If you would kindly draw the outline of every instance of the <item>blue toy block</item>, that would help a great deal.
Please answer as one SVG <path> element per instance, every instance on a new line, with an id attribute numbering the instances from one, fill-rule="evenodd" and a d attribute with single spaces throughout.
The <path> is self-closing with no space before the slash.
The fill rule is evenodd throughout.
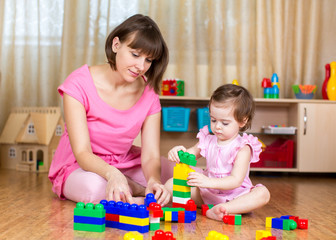
<path id="1" fill-rule="evenodd" d="M 178 212 L 174 211 L 172 213 L 172 217 L 171 221 L 174 222 L 178 222 Z"/>
<path id="2" fill-rule="evenodd" d="M 273 218 L 272 221 L 272 228 L 283 229 L 283 219 L 279 218 Z"/>
<path id="3" fill-rule="evenodd" d="M 147 197 L 144 199 L 144 205 L 147 207 L 149 207 L 150 203 L 155 202 L 155 203 L 157 202 L 153 193 L 149 193 L 145 196 Z"/>
<path id="4" fill-rule="evenodd" d="M 87 216 L 78 216 L 74 215 L 74 222 L 77 223 L 92 224 L 97 225 L 101 225 L 105 224 L 105 218 L 85 217 Z"/>
<path id="5" fill-rule="evenodd" d="M 129 203 L 124 203 L 120 201 L 116 203 L 115 201 L 109 201 L 107 204 L 107 201 L 102 199 L 101 204 L 105 206 L 104 207 L 106 211 L 106 213 L 115 214 L 131 217 L 144 218 L 148 218 L 149 216 L 149 212 L 146 207 L 145 205 L 140 205 L 134 204 L 130 205 Z"/>
<path id="6" fill-rule="evenodd" d="M 118 229 L 129 231 L 137 231 L 141 233 L 144 233 L 149 232 L 149 225 L 144 226 L 140 226 L 129 224 L 123 223 L 119 223 L 119 225 Z"/>
<path id="7" fill-rule="evenodd" d="M 285 215 L 280 217 L 282 219 L 288 219 L 292 216 L 290 215 Z"/>

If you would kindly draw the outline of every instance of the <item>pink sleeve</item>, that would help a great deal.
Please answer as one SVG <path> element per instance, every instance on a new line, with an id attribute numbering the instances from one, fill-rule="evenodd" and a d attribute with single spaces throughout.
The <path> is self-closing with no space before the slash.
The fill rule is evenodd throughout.
<path id="1" fill-rule="evenodd" d="M 156 93 L 152 92 L 152 94 L 153 94 L 151 98 L 152 100 L 152 105 L 148 113 L 148 115 L 151 115 L 157 113 L 161 111 L 161 106 L 159 97 Z"/>
<path id="2" fill-rule="evenodd" d="M 259 156 L 262 151 L 262 145 L 259 141 L 258 138 L 250 134 L 243 133 L 243 135 L 238 143 L 232 150 L 230 154 L 228 162 L 231 163 L 233 163 L 236 158 L 237 154 L 241 148 L 245 146 L 245 145 L 249 145 L 251 149 L 252 153 L 250 161 L 250 163 L 254 163 L 259 161 Z"/>
<path id="3" fill-rule="evenodd" d="M 58 91 L 61 96 L 63 97 L 64 92 L 65 93 L 79 101 L 81 103 L 82 103 L 86 110 L 88 110 L 88 104 L 87 93 L 88 83 L 87 85 L 88 79 L 86 78 L 90 76 L 86 76 L 81 72 L 79 72 L 79 70 L 80 69 L 76 70 L 67 77 L 63 84 L 62 84 L 58 87 Z"/>
<path id="4" fill-rule="evenodd" d="M 200 130 L 198 134 L 197 133 L 197 137 L 199 140 L 198 147 L 201 151 L 200 153 L 205 159 L 208 152 L 208 150 L 207 152 L 209 144 L 210 143 L 209 134 L 208 126 L 207 125 L 200 129 Z"/>

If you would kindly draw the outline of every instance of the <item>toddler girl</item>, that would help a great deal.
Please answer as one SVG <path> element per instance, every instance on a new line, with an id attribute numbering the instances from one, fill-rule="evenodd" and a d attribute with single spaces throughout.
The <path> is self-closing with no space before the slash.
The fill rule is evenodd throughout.
<path id="1" fill-rule="evenodd" d="M 207 167 L 203 173 L 199 171 L 189 173 L 188 185 L 198 188 L 192 188 L 191 197 L 199 207 L 203 204 L 212 204 L 216 205 L 212 209 L 208 210 L 206 215 L 210 218 L 221 221 L 225 214 L 237 214 L 246 213 L 263 206 L 269 202 L 270 194 L 266 187 L 260 184 L 254 186 L 249 177 L 250 163 L 259 161 L 259 155 L 261 151 L 261 144 L 256 137 L 244 133 L 240 136 L 239 132 L 243 132 L 249 128 L 254 114 L 255 107 L 253 99 L 250 93 L 243 87 L 231 84 L 226 84 L 215 90 L 210 99 L 209 107 L 211 120 L 211 130 L 213 134 L 209 134 L 208 125 L 199 130 L 197 137 L 200 141 L 194 146 L 187 149 L 183 146 L 177 146 L 171 149 L 168 154 L 168 159 L 172 161 L 179 162 L 178 151 L 181 150 L 194 154 L 196 158 L 205 157 L 207 161 Z M 168 188 L 172 190 L 172 179 L 166 183 Z"/>

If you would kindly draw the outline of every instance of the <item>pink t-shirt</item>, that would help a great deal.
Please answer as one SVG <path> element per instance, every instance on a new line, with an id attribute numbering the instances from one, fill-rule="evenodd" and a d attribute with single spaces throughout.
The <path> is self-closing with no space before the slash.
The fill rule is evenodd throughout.
<path id="1" fill-rule="evenodd" d="M 236 157 L 240 149 L 246 145 L 250 146 L 251 150 L 251 156 L 250 163 L 259 162 L 259 155 L 261 152 L 261 144 L 258 140 L 258 138 L 248 134 L 238 135 L 236 138 L 226 145 L 218 145 L 216 136 L 209 133 L 208 126 L 206 126 L 201 129 L 197 136 L 199 140 L 198 148 L 201 150 L 200 154 L 206 159 L 207 165 L 206 169 L 203 174 L 211 178 L 222 178 L 230 175 L 233 168 Z M 260 186 L 262 184 L 253 185 L 249 177 L 249 168 L 241 186 L 235 189 L 229 190 L 221 190 L 204 188 L 200 188 L 200 193 L 205 204 L 217 204 L 229 201 L 238 197 L 250 191 L 255 187 Z"/>
<path id="2" fill-rule="evenodd" d="M 70 74 L 62 85 L 59 86 L 58 90 L 61 96 L 65 93 L 82 103 L 86 111 L 88 128 L 89 132 L 92 151 L 108 163 L 118 168 L 130 168 L 141 164 L 140 155 L 140 149 L 133 146 L 133 142 L 141 130 L 143 123 L 147 116 L 160 112 L 161 108 L 159 97 L 150 87 L 146 86 L 142 95 L 135 105 L 126 110 L 118 110 L 110 106 L 99 97 L 90 72 L 88 65 L 84 65 Z M 72 151 L 66 126 L 65 131 L 61 138 L 49 170 L 49 178 L 53 185 L 53 191 L 61 197 L 63 184 L 70 173 L 79 167 Z"/>

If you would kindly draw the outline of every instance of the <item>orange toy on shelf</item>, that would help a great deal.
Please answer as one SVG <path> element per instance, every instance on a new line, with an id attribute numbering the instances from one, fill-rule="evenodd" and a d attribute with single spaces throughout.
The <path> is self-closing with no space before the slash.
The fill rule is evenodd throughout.
<path id="1" fill-rule="evenodd" d="M 327 84 L 327 93 L 329 100 L 336 100 L 336 62 L 334 61 L 330 63 L 330 76 L 329 80 Z"/>

